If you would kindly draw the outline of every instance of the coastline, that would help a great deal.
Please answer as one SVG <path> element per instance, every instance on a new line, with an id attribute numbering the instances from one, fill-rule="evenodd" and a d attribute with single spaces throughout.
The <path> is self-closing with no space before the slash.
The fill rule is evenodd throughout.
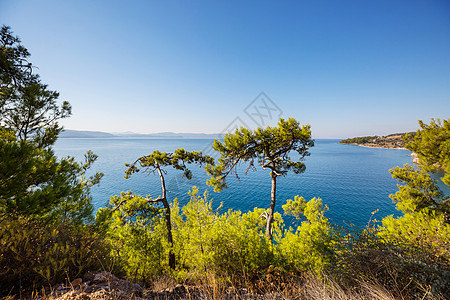
<path id="1" fill-rule="evenodd" d="M 367 146 L 369 145 L 351 143 L 353 144 L 346 144 L 349 145 L 353 145 L 361 147 L 370 148 L 382 149 L 397 150 L 405 150 L 412 151 L 408 149 L 403 147 L 385 147 L 373 145 Z M 409 156 L 413 158 L 413 163 L 415 164 L 419 164 L 419 158 L 417 153 L 413 152 L 411 152 L 411 154 L 406 156 Z"/>
<path id="2" fill-rule="evenodd" d="M 353 145 L 361 147 L 371 148 L 382 149 L 400 150 L 408 150 L 407 148 L 401 147 L 389 147 L 373 145 L 374 144 L 370 145 L 358 144 L 354 143 L 350 143 L 346 145 Z"/>

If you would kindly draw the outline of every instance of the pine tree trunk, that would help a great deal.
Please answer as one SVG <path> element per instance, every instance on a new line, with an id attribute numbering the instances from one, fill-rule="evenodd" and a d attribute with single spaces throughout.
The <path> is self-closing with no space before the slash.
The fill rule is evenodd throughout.
<path id="1" fill-rule="evenodd" d="M 161 180 L 162 196 L 162 201 L 164 206 L 166 210 L 165 215 L 166 228 L 167 232 L 167 236 L 169 247 L 170 247 L 168 261 L 169 259 L 169 266 L 171 269 L 175 269 L 175 255 L 173 252 L 173 240 L 171 222 L 171 211 L 170 206 L 167 200 L 166 195 L 165 181 L 159 166 L 156 167 Z"/>
<path id="2" fill-rule="evenodd" d="M 273 217 L 275 208 L 276 200 L 276 178 L 277 176 L 273 170 L 272 169 L 271 176 L 272 180 L 271 193 L 271 202 L 267 219 L 266 228 L 266 235 L 272 242 L 272 229 Z"/>
<path id="3" fill-rule="evenodd" d="M 169 262 L 169 266 L 171 269 L 175 269 L 175 255 L 173 252 L 173 240 L 171 222 L 171 213 L 170 206 L 167 200 L 166 199 L 162 202 L 166 210 L 165 217 L 167 232 L 167 237 L 169 245 L 171 248 L 169 251 L 169 258 L 168 256 Z"/>

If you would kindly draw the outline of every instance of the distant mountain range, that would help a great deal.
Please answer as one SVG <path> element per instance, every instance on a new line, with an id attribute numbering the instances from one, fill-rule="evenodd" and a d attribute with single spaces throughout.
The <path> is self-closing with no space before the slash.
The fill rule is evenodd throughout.
<path id="1" fill-rule="evenodd" d="M 192 133 L 183 133 L 165 132 L 150 134 L 142 134 L 131 132 L 111 133 L 96 131 L 88 131 L 68 130 L 64 130 L 60 133 L 59 138 L 167 138 L 182 139 L 180 138 L 189 139 L 212 139 L 219 138 L 223 135 L 219 134 Z"/>

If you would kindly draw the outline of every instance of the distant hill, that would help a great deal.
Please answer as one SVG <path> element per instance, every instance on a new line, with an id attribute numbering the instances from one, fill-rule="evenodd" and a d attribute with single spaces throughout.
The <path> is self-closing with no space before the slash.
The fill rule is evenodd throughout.
<path id="1" fill-rule="evenodd" d="M 68 130 L 64 130 L 59 134 L 59 138 L 110 138 L 115 137 L 113 134 L 104 132 L 94 131 L 86 131 Z"/>
<path id="2" fill-rule="evenodd" d="M 340 141 L 339 143 L 344 144 L 349 144 L 368 147 L 384 148 L 397 149 L 401 149 L 405 148 L 405 142 L 402 137 L 406 134 L 414 135 L 416 132 L 411 132 L 409 133 L 398 133 L 392 134 L 385 136 L 367 136 L 351 138 L 345 139 Z"/>
<path id="3" fill-rule="evenodd" d="M 212 139 L 220 137 L 220 135 L 218 134 L 193 133 L 183 133 L 165 132 L 149 134 L 142 134 L 130 132 L 127 132 L 123 133 L 113 133 L 115 136 L 120 137 L 125 137 L 146 138 L 170 138 L 201 139 L 205 138 L 206 139 Z"/>
<path id="4" fill-rule="evenodd" d="M 63 130 L 58 137 L 63 138 L 160 138 L 191 139 L 212 139 L 219 138 L 222 136 L 219 134 L 191 133 L 181 133 L 165 132 L 150 134 L 142 134 L 131 132 L 115 133 L 111 133 L 96 131 L 89 131 L 67 130 Z"/>

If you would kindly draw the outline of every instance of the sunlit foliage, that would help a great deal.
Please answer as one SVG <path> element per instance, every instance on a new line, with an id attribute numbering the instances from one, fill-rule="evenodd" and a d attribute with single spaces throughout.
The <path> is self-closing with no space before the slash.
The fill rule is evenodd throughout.
<path id="1" fill-rule="evenodd" d="M 272 181 L 270 206 L 266 218 L 266 234 L 271 240 L 272 236 L 272 223 L 274 219 L 274 215 L 276 202 L 276 181 L 277 177 L 286 175 L 289 170 L 297 174 L 303 173 L 306 167 L 302 160 L 310 154 L 308 150 L 314 145 L 311 135 L 310 125 L 306 125 L 300 126 L 299 122 L 292 118 L 287 119 L 289 120 L 280 119 L 277 127 L 256 128 L 256 130 L 252 130 L 242 127 L 233 133 L 229 133 L 224 136 L 223 142 L 215 139 L 213 149 L 219 152 L 221 156 L 218 160 L 219 164 L 215 166 L 209 165 L 206 168 L 207 173 L 212 177 L 207 181 L 208 185 L 214 186 L 214 191 L 220 191 L 224 188 L 228 187 L 226 180 L 227 176 L 234 173 L 237 177 L 237 166 L 241 163 L 245 162 L 249 164 L 248 168 L 255 168 L 255 163 L 259 165 L 264 169 L 270 169 L 271 183 Z M 291 152 L 296 153 L 298 156 L 295 160 L 291 159 Z"/>
<path id="2" fill-rule="evenodd" d="M 407 142 L 406 147 L 410 150 L 418 154 L 419 159 L 419 163 L 422 169 L 427 172 L 436 170 L 440 168 L 444 170 L 445 174 L 442 180 L 445 184 L 450 186 L 450 119 L 441 121 L 440 119 L 432 119 L 429 125 L 420 120 L 419 122 L 420 127 L 415 135 L 410 135 L 405 138 Z"/>
<path id="3" fill-rule="evenodd" d="M 88 152 L 83 163 L 75 162 L 74 158 L 70 157 L 58 159 L 52 149 L 62 127 L 57 123 L 60 119 L 68 117 L 71 113 L 71 108 L 68 102 L 57 103 L 59 93 L 47 90 L 47 85 L 40 82 L 39 75 L 33 73 L 34 66 L 28 61 L 29 52 L 12 33 L 9 27 L 3 26 L 0 32 L 0 216 L 12 218 L 26 217 L 51 219 L 60 222 L 74 222 L 80 224 L 89 220 L 92 216 L 93 209 L 90 194 L 90 187 L 98 183 L 103 174 L 97 173 L 90 177 L 86 177 L 86 172 L 97 158 L 93 153 Z"/>

